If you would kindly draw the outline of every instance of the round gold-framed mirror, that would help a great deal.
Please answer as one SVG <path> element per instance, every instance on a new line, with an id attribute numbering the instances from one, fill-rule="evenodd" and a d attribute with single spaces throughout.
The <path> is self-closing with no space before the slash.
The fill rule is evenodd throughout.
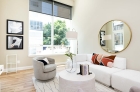
<path id="1" fill-rule="evenodd" d="M 98 36 L 100 47 L 101 45 L 101 48 L 107 52 L 112 53 L 118 53 L 122 51 L 127 48 L 130 43 L 130 42 L 132 38 L 132 33 L 130 28 L 125 22 L 118 20 L 112 20 L 110 21 L 109 21 L 103 25 L 99 32 L 99 36 Z"/>

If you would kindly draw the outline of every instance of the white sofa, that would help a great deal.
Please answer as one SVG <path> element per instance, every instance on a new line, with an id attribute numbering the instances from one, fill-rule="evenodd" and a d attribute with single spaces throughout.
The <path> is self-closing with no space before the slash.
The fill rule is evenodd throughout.
<path id="1" fill-rule="evenodd" d="M 129 89 L 133 86 L 139 86 L 140 84 L 140 71 L 130 70 L 131 69 L 126 69 L 126 58 L 116 57 L 115 57 L 113 65 L 113 67 L 111 68 L 104 66 L 97 65 L 93 64 L 91 58 L 92 58 L 92 54 L 76 54 L 78 55 L 74 56 L 74 61 L 76 61 L 78 65 L 79 64 L 89 64 L 89 70 L 92 71 L 95 75 L 95 79 L 100 82 L 108 86 L 112 86 L 114 88 L 123 92 L 129 92 Z"/>
<path id="2" fill-rule="evenodd" d="M 112 87 L 117 89 L 123 92 L 129 92 L 129 90 L 132 86 L 136 86 L 140 87 L 140 71 L 133 70 L 127 69 L 125 70 L 123 70 L 119 72 L 112 74 L 111 83 L 112 83 Z M 140 90 L 138 91 L 139 92 L 140 92 Z"/>

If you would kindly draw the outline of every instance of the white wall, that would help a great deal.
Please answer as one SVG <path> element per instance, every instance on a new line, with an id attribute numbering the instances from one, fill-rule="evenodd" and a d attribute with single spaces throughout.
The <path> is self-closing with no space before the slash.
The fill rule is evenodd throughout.
<path id="1" fill-rule="evenodd" d="M 78 38 L 79 44 L 78 42 L 79 53 L 99 53 L 110 54 L 102 50 L 102 49 L 99 44 L 98 39 L 99 30 L 101 29 L 102 25 L 108 21 L 116 19 L 121 20 L 127 23 L 130 27 L 132 31 L 132 38 L 130 43 L 128 47 L 122 52 L 117 54 L 117 56 L 127 58 L 127 68 L 136 69 L 136 70 L 140 70 L 140 61 L 139 57 L 140 53 L 139 46 L 140 48 L 140 40 L 139 42 L 140 36 L 140 0 L 75 0 L 75 2 L 73 14 L 73 26 L 78 32 Z"/>
<path id="2" fill-rule="evenodd" d="M 18 60 L 20 60 L 20 63 L 18 65 L 19 67 L 32 66 L 32 57 L 28 57 L 28 37 L 29 31 L 28 33 L 29 29 L 29 0 L 0 0 L 0 64 L 4 64 L 5 66 L 6 60 L 6 55 L 9 54 L 18 54 Z M 6 50 L 6 21 L 7 19 L 23 21 L 24 23 L 24 49 L 22 50 Z M 53 58 L 56 60 L 56 63 L 63 62 L 65 62 L 67 58 L 66 56 L 62 55 L 56 55 L 52 56 L 47 56 Z"/>

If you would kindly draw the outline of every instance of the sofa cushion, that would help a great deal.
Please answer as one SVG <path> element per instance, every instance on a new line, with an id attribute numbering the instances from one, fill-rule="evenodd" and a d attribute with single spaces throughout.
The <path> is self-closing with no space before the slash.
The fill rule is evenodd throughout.
<path id="1" fill-rule="evenodd" d="M 54 64 L 48 64 L 50 65 L 45 65 L 43 71 L 46 73 L 52 71 L 56 69 L 56 65 Z"/>
<path id="2" fill-rule="evenodd" d="M 123 70 L 119 72 L 115 73 L 112 74 L 111 83 L 112 83 L 112 87 L 117 89 L 123 92 L 129 92 L 129 91 L 132 86 L 136 86 L 140 85 L 140 72 L 135 70 L 125 69 L 127 70 Z"/>
<path id="3" fill-rule="evenodd" d="M 126 58 L 116 57 L 115 57 L 113 65 L 113 67 L 121 69 L 126 69 Z"/>
<path id="4" fill-rule="evenodd" d="M 110 83 L 112 73 L 115 73 L 121 71 L 121 69 L 115 68 L 111 68 L 104 66 L 97 65 L 93 64 L 92 63 L 89 67 L 89 70 L 93 72 L 95 75 L 95 79 L 103 83 L 104 84 L 108 85 L 108 86 L 112 85 Z"/>

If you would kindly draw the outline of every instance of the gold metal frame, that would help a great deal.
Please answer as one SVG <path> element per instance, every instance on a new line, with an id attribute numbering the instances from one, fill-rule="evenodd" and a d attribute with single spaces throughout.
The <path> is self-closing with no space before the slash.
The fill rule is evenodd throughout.
<path id="1" fill-rule="evenodd" d="M 108 51 L 104 50 L 100 44 L 100 32 L 104 25 L 112 21 L 121 21 L 127 25 L 130 30 L 130 40 L 126 47 L 122 50 L 116 53 L 112 53 L 112 54 L 116 54 L 121 52 L 125 50 L 127 48 L 131 41 L 132 37 L 132 33 L 131 29 L 127 23 L 121 20 L 116 20 L 118 19 L 114 20 L 111 20 L 107 22 L 103 25 L 99 31 L 98 37 L 98 41 L 100 46 L 105 52 L 110 53 L 112 52 L 106 52 Z"/>

